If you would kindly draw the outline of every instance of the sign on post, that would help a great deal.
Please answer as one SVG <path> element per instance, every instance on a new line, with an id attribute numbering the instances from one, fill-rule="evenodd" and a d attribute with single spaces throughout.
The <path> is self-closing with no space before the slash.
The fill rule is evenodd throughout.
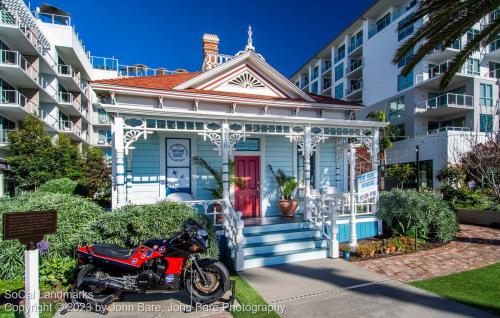
<path id="1" fill-rule="evenodd" d="M 10 212 L 3 214 L 3 240 L 17 240 L 26 245 L 25 256 L 25 317 L 30 318 L 39 318 L 39 253 L 36 247 L 37 242 L 42 240 L 44 235 L 55 233 L 57 229 L 57 210 L 48 210 L 46 211 Z"/>
<path id="2" fill-rule="evenodd" d="M 378 173 L 375 169 L 371 171 L 357 176 L 357 185 L 358 197 L 360 202 L 368 200 L 377 196 L 378 190 Z"/>

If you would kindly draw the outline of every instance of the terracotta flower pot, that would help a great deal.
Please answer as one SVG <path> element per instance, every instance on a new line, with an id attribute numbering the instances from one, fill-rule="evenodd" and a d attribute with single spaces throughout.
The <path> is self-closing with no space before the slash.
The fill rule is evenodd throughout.
<path id="1" fill-rule="evenodd" d="M 279 200 L 278 204 L 281 215 L 287 217 L 293 217 L 296 210 L 298 206 L 298 201 L 293 199 L 289 200 Z"/>
<path id="2" fill-rule="evenodd" d="M 384 253 L 387 254 L 391 253 L 390 252 L 390 248 L 389 247 L 385 247 L 384 249 Z"/>
<path id="3" fill-rule="evenodd" d="M 214 211 L 214 212 L 218 213 L 216 215 L 216 222 L 222 222 L 223 220 L 223 214 L 221 213 L 222 211 L 222 205 L 219 203 L 214 203 L 213 207 Z"/>
<path id="4" fill-rule="evenodd" d="M 391 246 L 390 249 L 390 253 L 395 253 L 396 251 L 396 247 L 395 246 Z"/>
<path id="5" fill-rule="evenodd" d="M 375 250 L 371 251 L 369 255 L 370 257 L 374 257 L 375 255 L 375 251 L 373 251 Z"/>

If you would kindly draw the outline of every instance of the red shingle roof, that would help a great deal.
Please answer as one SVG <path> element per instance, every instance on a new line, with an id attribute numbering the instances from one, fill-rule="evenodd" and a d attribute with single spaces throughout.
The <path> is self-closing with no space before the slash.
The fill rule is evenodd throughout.
<path id="1" fill-rule="evenodd" d="M 201 74 L 201 72 L 188 72 L 184 73 L 137 77 L 121 78 L 97 80 L 92 83 L 141 88 L 151 89 L 177 91 L 182 91 L 203 94 L 224 96 L 270 100 L 284 101 L 305 102 L 305 99 L 293 98 L 285 98 L 269 96 L 231 92 L 225 92 L 210 90 L 190 89 L 178 90 L 174 90 L 175 87 Z M 318 103 L 325 104 L 330 104 L 352 106 L 363 106 L 359 104 L 336 99 L 324 96 L 312 94 L 307 94 L 310 96 Z"/>

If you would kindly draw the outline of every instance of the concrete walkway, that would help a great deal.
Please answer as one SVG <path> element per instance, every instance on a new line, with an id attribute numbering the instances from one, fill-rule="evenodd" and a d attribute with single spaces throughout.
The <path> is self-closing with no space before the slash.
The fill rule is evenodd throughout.
<path id="1" fill-rule="evenodd" d="M 455 240 L 444 246 L 428 250 L 415 253 L 357 262 L 356 264 L 370 270 L 401 281 L 409 281 L 420 280 L 464 271 L 486 266 L 500 261 L 500 230 L 496 229 L 471 225 L 460 225 L 460 230 Z"/>
<path id="2" fill-rule="evenodd" d="M 284 317 L 402 317 L 406 318 L 437 317 L 475 317 L 490 318 L 497 317 L 474 308 L 448 300 L 362 268 L 356 265 L 340 260 L 322 259 L 318 260 L 293 263 L 276 266 L 245 270 L 241 275 L 272 305 L 285 305 Z"/>

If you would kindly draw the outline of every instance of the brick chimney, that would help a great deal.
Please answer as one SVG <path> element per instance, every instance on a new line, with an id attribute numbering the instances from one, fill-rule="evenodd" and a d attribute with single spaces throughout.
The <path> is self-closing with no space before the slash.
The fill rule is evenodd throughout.
<path id="1" fill-rule="evenodd" d="M 213 34 L 209 34 L 205 33 L 203 36 L 202 42 L 203 46 L 203 63 L 202 70 L 204 71 L 209 69 L 213 67 L 213 64 L 216 60 L 216 58 L 219 52 L 218 48 L 219 42 L 219 38 L 217 35 Z"/>

